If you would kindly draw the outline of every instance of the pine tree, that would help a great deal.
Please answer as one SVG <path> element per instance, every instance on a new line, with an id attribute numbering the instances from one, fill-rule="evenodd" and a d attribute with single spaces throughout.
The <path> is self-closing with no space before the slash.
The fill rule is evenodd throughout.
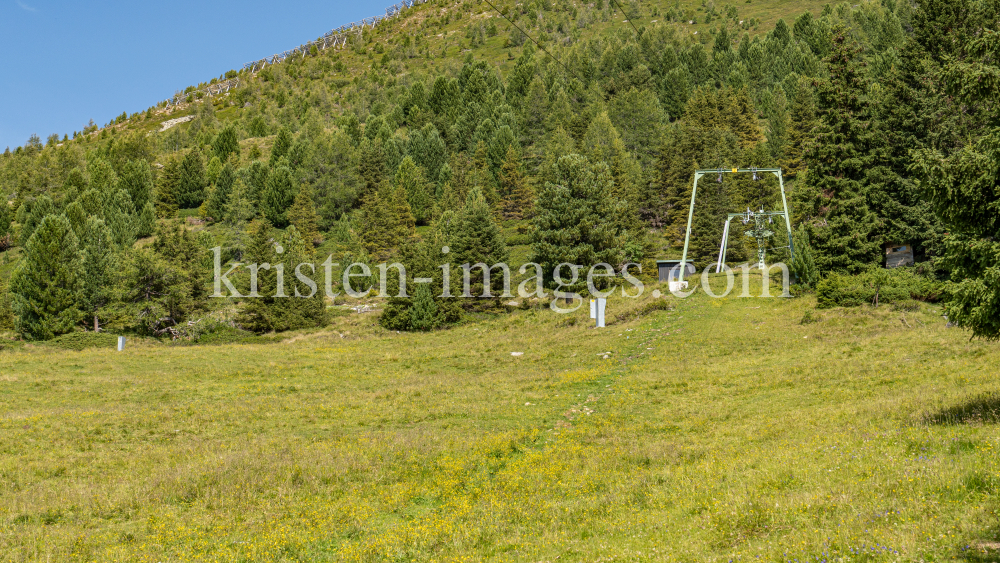
<path id="1" fill-rule="evenodd" d="M 87 168 L 90 178 L 89 188 L 96 190 L 102 197 L 105 197 L 113 192 L 117 188 L 118 180 L 117 174 L 112 166 L 106 161 L 100 158 L 95 158 L 88 161 Z"/>
<path id="2" fill-rule="evenodd" d="M 323 237 L 318 228 L 318 219 L 313 198 L 311 185 L 302 183 L 288 212 L 288 220 L 297 230 L 308 244 L 316 246 L 322 243 Z"/>
<path id="3" fill-rule="evenodd" d="M 276 137 L 270 153 L 269 161 L 268 165 L 273 168 L 278 165 L 279 158 L 286 156 L 291 148 L 292 142 L 291 134 L 286 127 L 281 127 Z"/>
<path id="4" fill-rule="evenodd" d="M 560 263 L 591 265 L 604 262 L 616 266 L 622 262 L 621 233 L 615 231 L 615 225 L 605 219 L 615 211 L 610 194 L 613 188 L 613 181 L 605 163 L 591 165 L 583 156 L 573 154 L 559 158 L 555 166 L 555 182 L 547 182 L 539 193 L 536 205 L 536 214 L 532 221 L 535 227 L 535 240 L 532 247 L 532 261 L 541 265 L 548 283 L 552 283 L 555 269 Z M 585 287 L 585 279 L 570 287 L 570 291 Z M 568 278 L 569 272 L 564 270 L 561 275 Z"/>
<path id="5" fill-rule="evenodd" d="M 325 307 L 323 299 L 324 294 L 321 285 L 317 284 L 317 291 L 309 298 L 310 288 L 298 281 L 294 271 L 299 264 L 313 262 L 312 252 L 293 226 L 289 228 L 280 241 L 275 241 L 271 224 L 264 219 L 253 221 L 250 225 L 249 242 L 244 260 L 251 263 L 271 265 L 269 269 L 259 269 L 257 279 L 257 296 L 252 296 L 249 292 L 239 318 L 240 325 L 246 329 L 258 333 L 281 331 L 320 326 L 325 323 Z M 283 264 L 284 272 L 280 294 L 276 264 Z M 313 279 L 311 270 L 304 266 L 301 273 Z"/>
<path id="6" fill-rule="evenodd" d="M 64 216 L 48 215 L 40 224 L 26 244 L 23 258 L 11 277 L 10 290 L 13 297 L 13 308 L 16 318 L 16 329 L 23 337 L 33 340 L 45 340 L 71 331 L 81 317 L 83 262 L 76 235 L 72 231 L 68 220 Z"/>
<path id="7" fill-rule="evenodd" d="M 136 223 L 136 234 L 138 238 L 144 238 L 152 235 L 156 227 L 156 213 L 154 205 L 152 201 L 148 201 L 142 209 Z"/>
<path id="8" fill-rule="evenodd" d="M 295 191 L 291 170 L 287 166 L 279 165 L 270 171 L 265 182 L 265 187 L 260 199 L 260 212 L 273 224 L 280 229 L 288 225 L 287 211 L 294 199 Z"/>
<path id="9" fill-rule="evenodd" d="M 239 157 L 240 151 L 238 137 L 235 128 L 231 125 L 227 125 L 217 136 L 213 143 L 213 151 L 214 155 L 224 162 L 228 160 L 230 155 L 234 154 Z"/>
<path id="10" fill-rule="evenodd" d="M 414 220 L 407 201 L 405 190 L 385 183 L 379 191 L 366 197 L 363 204 L 359 231 L 359 235 L 366 251 L 374 256 L 383 257 L 414 233 Z"/>
<path id="11" fill-rule="evenodd" d="M 97 332 L 100 328 L 100 319 L 104 307 L 113 300 L 115 291 L 111 283 L 115 266 L 115 254 L 117 247 L 111 231 L 102 220 L 92 217 L 85 222 L 82 238 L 82 260 L 83 266 L 81 307 L 86 314 L 85 321 L 92 320 L 93 331 Z"/>
<path id="12" fill-rule="evenodd" d="M 204 201 L 206 184 L 204 163 L 201 154 L 196 150 L 191 150 L 181 161 L 175 196 L 177 204 L 181 209 L 190 209 L 197 208 Z"/>
<path id="13" fill-rule="evenodd" d="M 206 167 L 205 179 L 208 185 L 214 185 L 223 167 L 223 161 L 217 156 L 212 156 Z"/>
<path id="14" fill-rule="evenodd" d="M 534 195 L 521 173 L 519 164 L 520 160 L 519 152 L 510 144 L 499 175 L 499 181 L 502 197 L 502 211 L 505 218 L 510 219 L 521 219 L 530 213 L 533 205 Z"/>

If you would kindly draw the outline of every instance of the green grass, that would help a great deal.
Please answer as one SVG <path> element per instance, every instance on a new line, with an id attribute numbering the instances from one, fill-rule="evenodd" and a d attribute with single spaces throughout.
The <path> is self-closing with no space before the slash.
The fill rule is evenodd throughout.
<path id="1" fill-rule="evenodd" d="M 996 561 L 997 532 L 998 440 L 995 413 L 999 348 L 949 328 L 932 305 L 908 312 L 867 308 L 812 311 L 813 323 L 799 323 L 814 299 L 668 299 L 672 311 L 618 297 L 610 300 L 608 329 L 594 330 L 583 308 L 572 315 L 575 325 L 546 309 L 523 311 L 425 335 L 381 331 L 371 314 L 340 316 L 324 331 L 280 336 L 274 344 L 176 347 L 138 340 L 121 353 L 105 349 L 66 350 L 32 344 L 0 353 L 0 553 L 11 561 L 377 561 L 386 560 L 599 561 L 837 561 Z"/>

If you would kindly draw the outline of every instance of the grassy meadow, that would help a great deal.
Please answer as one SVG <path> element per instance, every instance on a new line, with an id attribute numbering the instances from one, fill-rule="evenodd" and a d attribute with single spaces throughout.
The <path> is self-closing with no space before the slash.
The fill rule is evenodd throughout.
<path id="1" fill-rule="evenodd" d="M 531 308 L 427 334 L 398 334 L 377 328 L 375 314 L 344 315 L 323 331 L 283 335 L 273 343 L 219 346 L 178 346 L 139 340 L 118 354 L 111 347 L 76 351 L 45 345 L 27 345 L 0 351 L 0 559 L 18 561 L 998 561 L 997 489 L 1000 482 L 1000 400 L 996 398 L 1000 345 L 969 340 L 967 332 L 949 328 L 933 304 L 914 310 L 875 308 L 814 310 L 815 298 L 661 298 L 656 307 L 648 287 L 643 299 L 611 298 L 606 329 L 592 329 L 585 306 L 570 316 Z"/>

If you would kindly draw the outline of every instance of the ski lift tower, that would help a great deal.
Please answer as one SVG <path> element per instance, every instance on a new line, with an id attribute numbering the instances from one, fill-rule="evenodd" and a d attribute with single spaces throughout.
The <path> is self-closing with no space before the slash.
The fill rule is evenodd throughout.
<path id="1" fill-rule="evenodd" d="M 761 173 L 772 173 L 778 178 L 783 208 L 783 212 L 751 212 L 744 214 L 731 214 L 726 223 L 726 230 L 724 234 L 723 249 L 720 253 L 720 262 L 716 270 L 721 269 L 721 263 L 724 259 L 725 239 L 728 235 L 728 228 L 729 222 L 733 217 L 746 215 L 747 222 L 754 221 L 755 225 L 747 234 L 758 239 L 758 263 L 763 269 L 763 239 L 774 234 L 766 228 L 762 220 L 766 220 L 769 225 L 773 216 L 783 216 L 787 232 L 789 255 L 794 258 L 794 251 L 792 239 L 792 233 L 786 195 L 784 189 L 782 172 L 781 168 L 741 168 L 723 169 L 716 169 L 696 170 L 694 178 L 683 252 L 680 268 L 680 280 L 683 281 L 689 246 L 693 214 L 696 198 L 698 182 L 703 176 L 717 174 L 719 183 L 723 182 L 723 174 L 734 174 L 745 173 L 752 174 L 754 180 L 758 180 Z"/>

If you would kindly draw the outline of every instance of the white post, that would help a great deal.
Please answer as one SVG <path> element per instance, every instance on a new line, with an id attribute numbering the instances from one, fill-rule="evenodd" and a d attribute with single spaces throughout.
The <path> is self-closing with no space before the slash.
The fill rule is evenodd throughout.
<path id="1" fill-rule="evenodd" d="M 596 305 L 596 328 L 605 328 L 605 320 L 606 298 L 598 298 Z"/>
<path id="2" fill-rule="evenodd" d="M 118 350 L 120 352 L 124 350 L 126 338 L 124 336 L 120 336 L 118 337 L 117 346 L 117 352 Z"/>
<path id="3" fill-rule="evenodd" d="M 590 318 L 596 320 L 597 318 L 597 307 L 595 299 L 591 299 L 590 302 Z"/>

